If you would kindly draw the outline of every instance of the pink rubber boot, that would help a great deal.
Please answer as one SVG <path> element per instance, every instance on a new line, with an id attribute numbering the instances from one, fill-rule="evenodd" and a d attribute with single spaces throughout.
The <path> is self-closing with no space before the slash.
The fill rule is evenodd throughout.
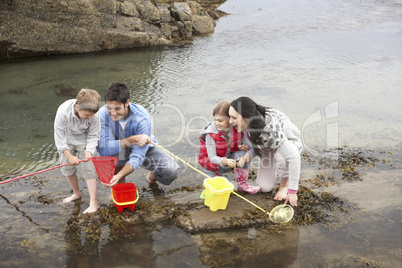
<path id="1" fill-rule="evenodd" d="M 252 194 L 254 194 L 260 191 L 261 187 L 257 186 L 250 186 L 246 183 L 248 178 L 249 170 L 250 169 L 241 169 L 235 168 L 235 173 L 236 179 L 238 186 L 237 190 L 240 191 L 246 192 Z"/>

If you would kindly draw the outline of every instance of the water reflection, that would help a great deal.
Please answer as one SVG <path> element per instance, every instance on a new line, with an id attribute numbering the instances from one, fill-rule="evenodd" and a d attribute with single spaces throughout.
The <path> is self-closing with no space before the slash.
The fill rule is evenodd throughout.
<path id="1" fill-rule="evenodd" d="M 153 244 L 153 251 L 155 255 L 155 267 L 209 267 L 201 264 L 200 257 L 199 246 L 196 239 L 191 235 L 185 232 L 180 228 L 173 226 L 166 227 L 158 226 L 156 230 L 152 232 Z"/>
<path id="2" fill-rule="evenodd" d="M 300 232 L 299 227 L 289 225 L 277 233 L 275 225 L 269 225 L 261 228 L 251 228 L 244 230 L 240 230 L 210 234 L 199 234 L 197 240 L 200 247 L 200 257 L 204 263 L 210 267 L 264 267 L 268 265 L 270 267 L 287 267 L 293 265 L 297 258 L 299 243 L 299 236 Z"/>
<path id="3" fill-rule="evenodd" d="M 84 87 L 92 88 L 96 90 L 102 95 L 109 83 L 116 81 L 127 83 L 131 88 L 132 101 L 140 104 L 150 110 L 159 102 L 167 90 L 155 77 L 156 70 L 163 54 L 150 49 L 144 49 L 129 55 L 122 53 L 98 54 L 79 56 L 54 57 L 40 60 L 35 59 L 21 60 L 13 64 L 6 64 L 0 65 L 0 77 L 2 84 L 0 91 L 0 106 L 2 111 L 0 121 L 0 174 L 9 173 L 13 176 L 23 173 L 28 173 L 43 167 L 48 167 L 56 163 L 57 153 L 54 146 L 53 137 L 53 121 L 58 105 L 68 99 L 74 98 L 79 90 Z M 24 74 L 24 79 L 18 79 L 18 74 Z"/>

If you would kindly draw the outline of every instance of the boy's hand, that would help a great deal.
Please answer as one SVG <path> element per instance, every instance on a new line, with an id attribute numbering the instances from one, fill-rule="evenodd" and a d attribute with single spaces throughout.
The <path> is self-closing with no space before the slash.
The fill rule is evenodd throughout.
<path id="1" fill-rule="evenodd" d="M 86 151 L 85 154 L 85 159 L 81 160 L 84 162 L 86 162 L 90 161 L 90 158 L 92 158 L 92 153 L 90 151 Z"/>
<path id="2" fill-rule="evenodd" d="M 80 162 L 79 158 L 73 155 L 72 155 L 68 157 L 68 160 L 71 165 L 78 165 Z"/>

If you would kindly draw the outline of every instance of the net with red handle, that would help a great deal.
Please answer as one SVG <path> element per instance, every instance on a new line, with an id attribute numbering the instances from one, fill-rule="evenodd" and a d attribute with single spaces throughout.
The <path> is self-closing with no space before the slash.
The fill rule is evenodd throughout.
<path id="1" fill-rule="evenodd" d="M 105 183 L 109 183 L 110 181 L 113 177 L 117 161 L 117 157 L 105 156 L 101 156 L 99 157 L 93 157 L 92 160 L 93 163 L 98 176 L 101 182 Z"/>
<path id="2" fill-rule="evenodd" d="M 94 157 L 90 158 L 93 162 L 96 171 L 99 178 L 102 182 L 107 183 L 112 179 L 116 165 L 117 161 L 117 157 L 105 156 L 100 156 L 98 157 Z M 0 184 L 4 184 L 15 180 L 24 178 L 30 176 L 36 175 L 48 171 L 65 166 L 72 165 L 69 163 L 50 168 L 44 170 L 29 174 L 10 179 L 4 181 L 0 181 Z M 80 163 L 84 161 L 85 160 L 80 160 Z"/>

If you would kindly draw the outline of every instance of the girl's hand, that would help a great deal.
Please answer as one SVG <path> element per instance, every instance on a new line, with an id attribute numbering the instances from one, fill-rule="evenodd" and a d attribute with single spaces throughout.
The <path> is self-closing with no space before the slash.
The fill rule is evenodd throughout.
<path id="1" fill-rule="evenodd" d="M 236 165 L 236 161 L 233 159 L 224 159 L 222 162 L 223 165 L 226 165 L 232 168 L 234 168 Z"/>
<path id="2" fill-rule="evenodd" d="M 248 151 L 249 150 L 249 146 L 242 144 L 241 143 L 238 147 L 239 150 L 244 151 Z"/>

